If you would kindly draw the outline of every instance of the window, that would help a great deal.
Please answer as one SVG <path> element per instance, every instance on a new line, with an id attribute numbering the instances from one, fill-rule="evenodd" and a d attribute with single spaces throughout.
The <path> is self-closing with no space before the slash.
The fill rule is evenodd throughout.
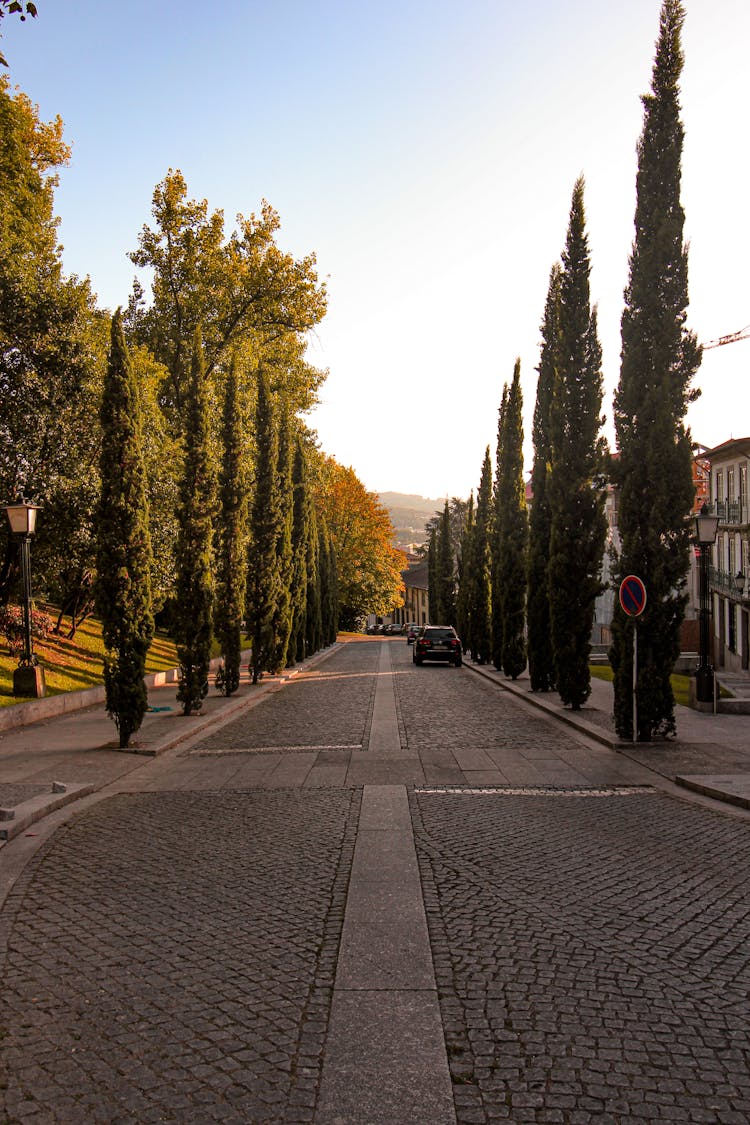
<path id="1" fill-rule="evenodd" d="M 739 471 L 739 500 L 743 509 L 746 507 L 748 499 L 747 486 L 747 464 L 741 464 Z M 744 515 L 740 517 L 744 519 Z"/>
<path id="2" fill-rule="evenodd" d="M 730 503 L 734 501 L 736 497 L 735 492 L 735 466 L 731 466 L 727 468 L 727 499 Z"/>
<path id="3" fill-rule="evenodd" d="M 731 652 L 737 653 L 737 630 L 736 626 L 737 618 L 737 604 L 729 601 L 728 606 L 728 647 Z"/>
<path id="4" fill-rule="evenodd" d="M 715 498 L 718 504 L 724 502 L 724 471 L 723 470 L 717 470 L 715 474 Z"/>

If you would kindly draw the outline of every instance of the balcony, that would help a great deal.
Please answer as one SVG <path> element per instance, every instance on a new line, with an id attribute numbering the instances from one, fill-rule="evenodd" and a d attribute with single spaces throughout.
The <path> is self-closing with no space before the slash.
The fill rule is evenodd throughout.
<path id="1" fill-rule="evenodd" d="M 746 499 L 740 500 L 714 501 L 708 504 L 709 513 L 719 516 L 721 525 L 728 525 L 738 527 L 750 524 L 750 507 Z"/>
<path id="2" fill-rule="evenodd" d="M 709 585 L 711 589 L 725 596 L 737 601 L 744 602 L 750 600 L 750 579 L 741 573 L 733 575 L 710 565 L 709 570 Z"/>

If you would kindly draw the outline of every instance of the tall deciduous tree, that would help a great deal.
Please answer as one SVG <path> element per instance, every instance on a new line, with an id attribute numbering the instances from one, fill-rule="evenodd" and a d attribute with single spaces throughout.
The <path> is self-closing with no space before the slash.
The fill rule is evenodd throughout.
<path id="1" fill-rule="evenodd" d="M 387 511 L 374 494 L 367 491 L 352 469 L 342 467 L 333 458 L 327 457 L 320 462 L 315 499 L 317 508 L 324 520 L 333 544 L 337 568 L 341 627 L 346 629 L 357 628 L 368 614 L 386 615 L 400 603 L 403 584 L 401 573 L 406 567 L 406 556 L 392 544 L 393 527 Z"/>
<path id="2" fill-rule="evenodd" d="M 618 522 L 622 545 L 614 576 L 620 580 L 631 572 L 645 581 L 648 607 L 638 621 L 637 735 L 640 740 L 675 734 L 674 700 L 669 677 L 679 650 L 679 634 L 686 600 L 684 591 L 689 555 L 687 519 L 694 497 L 690 435 L 684 423 L 688 404 L 696 395 L 689 388 L 702 356 L 695 335 L 685 328 L 688 299 L 688 255 L 683 236 L 684 214 L 680 199 L 683 130 L 680 118 L 679 80 L 683 65 L 681 38 L 685 10 L 680 0 L 663 0 L 650 95 L 644 97 L 644 124 L 638 147 L 637 195 L 634 239 L 622 321 L 622 355 L 620 381 L 615 395 L 614 416 L 620 457 L 613 469 L 618 491 Z M 632 738 L 632 631 L 618 605 L 615 610 L 611 659 L 615 674 L 615 724 L 620 737 Z"/>
<path id="3" fill-rule="evenodd" d="M 64 278 L 54 210 L 55 170 L 65 165 L 69 157 L 60 117 L 48 124 L 39 119 L 38 110 L 22 92 L 11 93 L 7 76 L 0 76 L 0 404 L 0 495 L 10 497 L 22 492 L 42 502 L 46 511 L 35 542 L 35 572 L 58 602 L 91 603 L 94 546 L 93 519 L 99 496 L 99 429 L 90 422 L 98 413 L 110 336 L 110 318 L 97 314 L 88 282 Z M 0 604 L 7 600 L 16 552 L 10 538 L 0 531 L 0 543 L 7 548 L 4 563 L 0 554 Z"/>
<path id="4" fill-rule="evenodd" d="M 499 613 L 502 621 L 501 667 L 507 676 L 516 679 L 526 667 L 525 614 L 527 553 L 527 513 L 523 475 L 523 458 L 522 395 L 520 383 L 520 359 L 516 359 L 513 378 L 504 397 L 502 440 L 498 443 L 495 497 L 495 510 L 497 523 L 496 554 L 494 561 L 495 586 L 499 592 L 499 603 L 492 602 L 492 615 Z"/>
<path id="5" fill-rule="evenodd" d="M 104 643 L 104 676 L 107 710 L 118 728 L 120 748 L 127 748 L 132 735 L 139 729 L 148 704 L 144 678 L 146 659 L 153 636 L 150 576 L 151 555 L 145 470 L 141 446 L 140 407 L 138 391 L 127 352 L 119 310 L 112 319 L 110 353 L 101 406 L 102 449 L 100 466 L 101 494 L 97 524 L 97 606 L 101 618 Z"/>
<path id="6" fill-rule="evenodd" d="M 276 415 L 266 375 L 262 370 L 259 377 L 255 420 L 256 452 L 255 481 L 250 521 L 246 610 L 247 631 L 252 645 L 251 667 L 253 683 L 257 683 L 262 673 L 276 663 L 277 639 L 274 627 L 280 595 L 280 578 L 278 566 L 278 546 L 281 534 L 282 520 L 278 482 L 278 431 Z"/>
<path id="7" fill-rule="evenodd" d="M 574 186 L 560 285 L 559 352 L 550 417 L 552 468 L 549 479 L 551 517 L 549 570 L 551 627 L 555 662 L 555 682 L 562 701 L 578 711 L 590 694 L 589 652 L 595 600 L 602 588 L 600 578 L 606 533 L 603 482 L 606 449 L 600 436 L 602 392 L 601 351 L 598 339 L 596 311 L 590 307 L 590 262 L 584 210 L 584 183 L 581 177 Z"/>
<path id="8" fill-rule="evenodd" d="M 550 630 L 550 599 L 548 567 L 550 545 L 551 517 L 548 489 L 552 458 L 550 434 L 550 414 L 558 360 L 561 269 L 557 262 L 552 268 L 541 330 L 542 341 L 532 433 L 534 452 L 532 475 L 532 502 L 529 519 L 528 587 L 527 602 L 528 663 L 532 691 L 548 691 L 554 687 L 554 661 Z"/>
<path id="9" fill-rule="evenodd" d="M 144 225 L 137 250 L 129 256 L 137 266 L 152 270 L 152 302 L 147 308 L 142 290 L 136 286 L 129 308 L 130 328 L 140 342 L 147 344 L 169 373 L 162 395 L 165 408 L 179 426 L 179 412 L 185 394 L 192 332 L 197 324 L 202 326 L 207 376 L 212 374 L 229 352 L 243 346 L 262 359 L 267 373 L 274 367 L 284 375 L 286 391 L 297 410 L 311 407 L 322 376 L 304 361 L 304 335 L 322 319 L 326 308 L 325 286 L 318 283 L 314 254 L 298 260 L 280 250 L 275 240 L 280 223 L 277 213 L 264 201 L 259 215 L 237 216 L 238 228 L 225 238 L 223 211 L 209 211 L 207 201 L 189 200 L 186 181 L 178 170 L 171 170 L 153 192 L 153 228 Z"/>
<path id="10" fill-rule="evenodd" d="M 212 546 L 215 491 L 210 454 L 207 394 L 200 331 L 195 329 L 190 377 L 185 404 L 185 454 L 180 496 L 174 631 L 179 665 L 179 681 L 177 699 L 183 704 L 183 715 L 199 710 L 207 692 L 213 630 L 213 587 Z"/>
<path id="11" fill-rule="evenodd" d="M 241 636 L 244 608 L 246 577 L 247 502 L 243 446 L 243 429 L 238 380 L 237 363 L 233 361 L 226 381 L 222 425 L 222 460 L 219 477 L 220 518 L 217 533 L 217 572 L 215 614 L 215 630 L 223 655 L 223 693 L 228 696 L 237 690 L 240 680 Z"/>

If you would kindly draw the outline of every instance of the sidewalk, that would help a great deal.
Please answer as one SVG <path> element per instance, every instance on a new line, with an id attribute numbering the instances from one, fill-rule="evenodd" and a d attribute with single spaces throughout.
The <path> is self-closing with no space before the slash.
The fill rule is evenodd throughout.
<path id="1" fill-rule="evenodd" d="M 209 729 L 216 729 L 245 709 L 255 706 L 263 697 L 330 654 L 330 648 L 277 676 L 265 676 L 259 684 L 251 685 L 245 672 L 238 692 L 229 697 L 216 694 L 211 675 L 211 688 L 200 713 L 185 717 L 176 698 L 176 686 L 171 677 L 160 674 L 158 683 L 148 686 L 149 709 L 128 750 L 119 750 L 116 727 L 104 709 L 103 700 L 85 708 L 62 711 L 50 718 L 0 730 L 0 852 L 5 843 L 54 810 L 102 788 L 144 766 L 147 761 Z M 71 693 L 88 699 L 91 692 Z"/>
<path id="2" fill-rule="evenodd" d="M 592 678 L 590 699 L 578 713 L 564 707 L 556 693 L 536 693 L 531 691 L 528 673 L 512 681 L 492 667 L 476 665 L 467 660 L 464 665 L 552 717 L 677 784 L 716 799 L 750 809 L 750 714 L 704 713 L 676 704 L 677 738 L 672 740 L 647 744 L 636 744 L 620 741 L 615 732 L 613 718 L 613 684 L 597 678 Z"/>
<path id="3" fill-rule="evenodd" d="M 129 752 L 118 750 L 116 729 L 100 703 L 86 709 L 68 712 L 39 722 L 0 731 L 0 847 L 52 811 L 101 788 L 144 766 L 146 761 L 210 728 L 217 728 L 280 687 L 284 682 L 328 657 L 334 649 L 327 649 L 277 677 L 267 677 L 255 686 L 244 680 L 237 694 L 227 698 L 210 691 L 200 715 L 182 716 L 173 681 L 149 687 L 149 710 Z M 750 714 L 705 714 L 677 705 L 677 739 L 645 745 L 620 742 L 613 729 L 611 683 L 593 678 L 591 697 L 578 713 L 564 707 L 555 693 L 532 693 L 527 673 L 512 682 L 494 668 L 465 662 L 464 666 L 535 707 L 547 715 L 675 783 L 719 800 L 750 809 Z"/>

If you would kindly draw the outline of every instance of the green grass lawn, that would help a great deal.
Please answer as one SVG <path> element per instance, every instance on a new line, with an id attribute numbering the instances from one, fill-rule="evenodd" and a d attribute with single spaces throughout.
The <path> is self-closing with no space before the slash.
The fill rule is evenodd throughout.
<path id="1" fill-rule="evenodd" d="M 45 672 L 47 694 L 51 695 L 93 687 L 103 683 L 103 645 L 99 620 L 90 617 L 79 627 L 73 640 L 68 640 L 64 637 L 51 636 L 45 641 L 34 640 L 34 651 Z M 147 659 L 146 672 L 150 673 L 177 667 L 175 644 L 165 635 L 156 634 Z M 24 701 L 12 694 L 13 672 L 18 663 L 8 653 L 4 638 L 0 638 L 0 707 Z M 48 612 L 56 619 L 57 613 L 49 606 Z M 63 629 L 69 628 L 64 620 Z"/>
<path id="2" fill-rule="evenodd" d="M 683 674 L 672 674 L 670 680 L 676 703 L 681 705 L 688 706 L 689 694 L 689 686 L 691 677 Z M 592 665 L 590 668 L 591 675 L 602 680 L 612 682 L 613 678 L 613 669 L 608 665 Z M 721 694 L 726 694 L 723 690 Z"/>

